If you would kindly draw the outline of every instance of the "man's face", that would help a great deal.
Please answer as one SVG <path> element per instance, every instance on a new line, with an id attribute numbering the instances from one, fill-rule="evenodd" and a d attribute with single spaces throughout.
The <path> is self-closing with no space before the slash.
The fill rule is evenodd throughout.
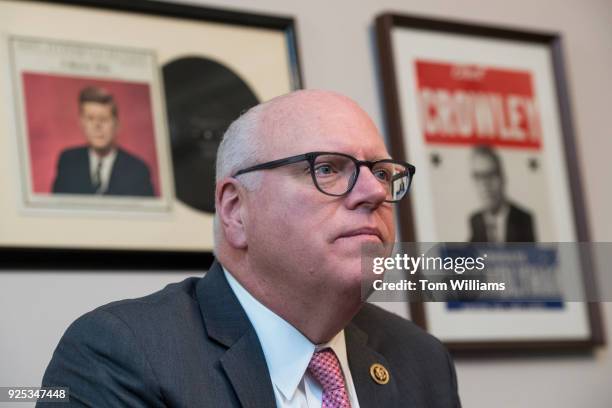
<path id="1" fill-rule="evenodd" d="M 486 155 L 480 154 L 474 154 L 472 162 L 472 175 L 475 182 L 478 194 L 483 203 L 485 209 L 496 210 L 501 206 L 504 200 L 504 181 L 492 158 Z"/>
<path id="2" fill-rule="evenodd" d="M 115 140 L 117 129 L 117 121 L 112 112 L 112 106 L 109 104 L 105 104 L 94 102 L 86 102 L 81 104 L 80 117 L 80 121 L 81 127 L 90 147 L 100 152 L 107 152 L 113 145 Z"/>
<path id="3" fill-rule="evenodd" d="M 260 172 L 259 187 L 247 195 L 247 236 L 249 257 L 257 263 L 260 270 L 268 270 L 268 277 L 284 287 L 323 294 L 332 292 L 352 296 L 361 283 L 361 245 L 368 243 L 392 243 L 395 238 L 392 204 L 384 202 L 386 191 L 366 166 L 361 167 L 355 187 L 348 195 L 341 197 L 328 196 L 317 190 L 311 178 L 308 162 L 304 161 L 297 164 Z M 314 151 L 338 152 L 348 154 L 360 160 L 373 160 L 390 158 L 381 137 L 373 124 L 364 112 L 343 100 L 332 99 L 310 106 L 306 103 L 299 105 L 285 124 L 272 123 L 271 130 L 266 137 L 266 157 L 260 158 L 262 162 Z"/>

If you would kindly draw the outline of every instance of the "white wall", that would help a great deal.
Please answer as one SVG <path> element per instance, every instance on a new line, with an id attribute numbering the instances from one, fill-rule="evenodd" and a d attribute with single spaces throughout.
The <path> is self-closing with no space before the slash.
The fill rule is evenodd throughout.
<path id="1" fill-rule="evenodd" d="M 391 0 L 308 0 L 291 2 L 284 0 L 192 0 L 196 3 L 295 16 L 298 21 L 298 38 L 306 87 L 336 90 L 357 100 L 383 129 L 383 119 L 373 44 L 372 23 L 376 14 L 386 10 L 560 32 L 564 35 L 566 58 L 586 201 L 591 221 L 592 238 L 596 241 L 612 241 L 612 192 L 610 156 L 612 141 L 609 123 L 612 89 L 612 0 L 464 0 L 460 1 L 426 0 L 397 1 Z M 139 296 L 153 291 L 172 281 L 183 279 L 188 274 L 170 273 L 81 273 L 59 272 L 0 272 L 0 385 L 37 385 L 60 335 L 74 318 L 99 305 L 115 299 Z M 612 407 L 612 355 L 607 348 L 591 356 L 550 356 L 497 359 L 459 360 L 457 364 L 461 395 L 465 407 Z M 612 303 L 606 303 L 604 309 L 606 326 L 612 330 Z"/>

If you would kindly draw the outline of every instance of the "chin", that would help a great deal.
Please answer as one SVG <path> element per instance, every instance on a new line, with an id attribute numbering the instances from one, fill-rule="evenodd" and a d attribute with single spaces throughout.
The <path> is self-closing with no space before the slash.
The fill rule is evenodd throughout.
<path id="1" fill-rule="evenodd" d="M 362 270 L 362 263 L 360 254 L 357 255 L 359 256 L 341 257 L 336 258 L 331 264 L 327 275 L 329 284 L 338 287 L 340 291 L 344 291 L 361 290 L 362 283 L 365 276 Z"/>

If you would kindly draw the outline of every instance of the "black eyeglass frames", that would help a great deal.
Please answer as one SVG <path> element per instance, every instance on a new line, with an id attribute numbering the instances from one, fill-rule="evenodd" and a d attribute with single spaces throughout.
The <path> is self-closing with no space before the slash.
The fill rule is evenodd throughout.
<path id="1" fill-rule="evenodd" d="M 272 169 L 304 161 L 309 163 L 311 177 L 316 188 L 324 194 L 332 196 L 343 196 L 349 193 L 355 185 L 362 166 L 368 167 L 377 180 L 383 185 L 386 191 L 386 202 L 398 202 L 407 195 L 415 172 L 415 167 L 409 163 L 388 159 L 373 161 L 367 161 L 359 160 L 347 154 L 334 152 L 311 152 L 293 156 L 263 163 L 242 169 L 236 172 L 233 177 L 255 171 Z"/>

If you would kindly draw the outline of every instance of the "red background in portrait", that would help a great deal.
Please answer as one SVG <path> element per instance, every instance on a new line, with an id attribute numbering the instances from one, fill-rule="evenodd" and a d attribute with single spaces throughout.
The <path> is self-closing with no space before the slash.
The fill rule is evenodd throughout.
<path id="1" fill-rule="evenodd" d="M 61 152 L 67 148 L 85 145 L 86 141 L 79 125 L 79 114 L 78 97 L 81 90 L 87 86 L 99 86 L 113 94 L 118 108 L 119 127 L 116 142 L 123 149 L 143 160 L 149 167 L 155 194 L 159 197 L 159 168 L 157 155 L 149 84 L 143 83 L 93 79 L 78 77 L 28 73 L 23 73 L 23 84 L 25 100 L 25 110 L 32 180 L 33 193 L 48 194 L 52 192 L 52 185 L 56 175 L 57 161 Z"/>

